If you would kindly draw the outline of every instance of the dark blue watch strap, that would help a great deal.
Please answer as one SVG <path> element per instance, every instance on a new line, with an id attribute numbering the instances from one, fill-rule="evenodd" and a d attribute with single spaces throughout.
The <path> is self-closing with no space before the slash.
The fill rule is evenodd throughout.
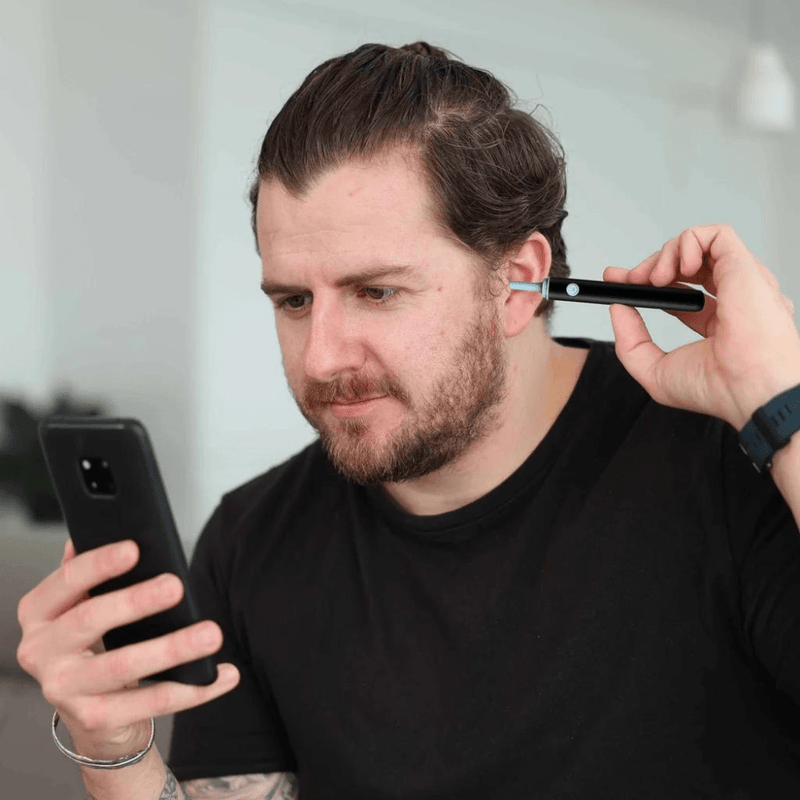
<path id="1" fill-rule="evenodd" d="M 762 472 L 765 468 L 771 468 L 774 452 L 787 445 L 792 435 L 800 429 L 800 384 L 782 393 L 755 411 L 752 418 L 739 433 L 739 444 L 744 453 L 750 458 L 758 472 Z"/>

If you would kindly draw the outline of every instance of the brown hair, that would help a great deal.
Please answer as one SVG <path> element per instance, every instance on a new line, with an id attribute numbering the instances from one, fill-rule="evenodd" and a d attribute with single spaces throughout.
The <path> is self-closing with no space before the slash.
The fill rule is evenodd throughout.
<path id="1" fill-rule="evenodd" d="M 553 134 L 527 112 L 513 108 L 512 92 L 491 74 L 453 59 L 453 53 L 419 42 L 399 48 L 370 43 L 318 65 L 288 100 L 270 126 L 263 141 L 258 162 L 258 174 L 250 190 L 252 230 L 255 234 L 259 182 L 279 180 L 294 197 L 302 197 L 321 174 L 351 161 L 368 161 L 396 147 L 407 146 L 416 156 L 431 197 L 434 221 L 445 236 L 469 249 L 491 274 L 537 230 L 550 242 L 552 257 L 550 276 L 567 277 L 570 273 L 561 232 L 566 196 L 566 165 L 563 148 Z M 545 300 L 536 311 L 548 328 L 553 302 Z"/>

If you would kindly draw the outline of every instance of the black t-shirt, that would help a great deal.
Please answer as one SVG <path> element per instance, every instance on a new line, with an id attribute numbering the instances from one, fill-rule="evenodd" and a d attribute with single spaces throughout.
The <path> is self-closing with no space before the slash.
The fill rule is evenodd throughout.
<path id="1" fill-rule="evenodd" d="M 612 342 L 556 337 L 561 344 L 591 349 L 572 396 L 541 443 L 513 475 L 483 497 L 457 510 L 433 516 L 407 515 L 377 488 L 361 488 L 337 475 L 316 442 L 282 465 L 225 495 L 199 538 L 191 563 L 191 580 L 202 614 L 219 622 L 226 638 L 218 660 L 235 662 L 243 676 L 239 687 L 219 699 L 175 716 L 169 765 L 178 780 L 288 770 L 298 774 L 300 800 L 519 800 L 523 798 L 784 798 L 800 796 L 800 531 L 769 474 L 759 475 L 738 447 L 734 429 L 716 418 L 657 405 L 617 361 Z"/>

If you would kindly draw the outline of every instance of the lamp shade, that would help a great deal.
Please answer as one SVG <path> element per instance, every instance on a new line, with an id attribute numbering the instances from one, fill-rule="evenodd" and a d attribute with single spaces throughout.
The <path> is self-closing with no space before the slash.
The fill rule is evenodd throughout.
<path id="1" fill-rule="evenodd" d="M 740 96 L 739 107 L 741 117 L 750 125 L 760 130 L 789 131 L 794 130 L 795 120 L 795 102 L 793 82 L 776 47 L 765 43 L 753 45 L 750 49 L 745 80 Z"/>

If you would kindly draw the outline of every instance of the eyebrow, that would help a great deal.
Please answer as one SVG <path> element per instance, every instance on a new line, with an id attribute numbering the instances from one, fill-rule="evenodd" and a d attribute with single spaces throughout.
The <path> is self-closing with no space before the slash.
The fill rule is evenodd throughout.
<path id="1" fill-rule="evenodd" d="M 334 285 L 338 288 L 344 288 L 355 285 L 369 285 L 388 278 L 410 277 L 418 272 L 414 267 L 407 265 L 399 265 L 368 269 L 342 277 L 336 280 Z M 283 284 L 264 280 L 261 284 L 261 289 L 267 296 L 305 294 L 309 292 L 308 288 L 294 284 Z"/>

